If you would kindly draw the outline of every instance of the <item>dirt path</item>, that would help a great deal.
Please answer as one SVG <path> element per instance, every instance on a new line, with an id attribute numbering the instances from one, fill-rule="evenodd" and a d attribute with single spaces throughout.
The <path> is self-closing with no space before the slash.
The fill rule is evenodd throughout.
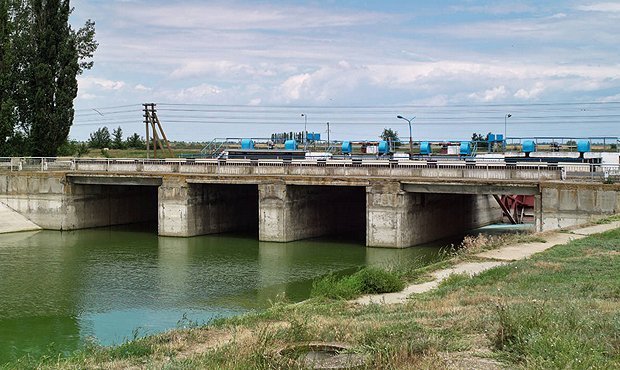
<path id="1" fill-rule="evenodd" d="M 429 282 L 409 285 L 401 292 L 363 296 L 353 301 L 359 304 L 369 304 L 373 303 L 390 304 L 403 303 L 413 294 L 423 293 L 431 290 L 435 288 L 445 279 L 453 274 L 461 274 L 465 273 L 472 276 L 501 265 L 507 264 L 513 261 L 524 259 L 557 245 L 565 244 L 573 240 L 580 239 L 593 234 L 599 233 L 618 228 L 620 228 L 620 221 L 610 223 L 586 227 L 563 232 L 546 233 L 544 236 L 545 242 L 527 243 L 522 243 L 505 246 L 495 250 L 475 254 L 474 256 L 487 260 L 479 262 L 466 262 L 460 263 L 452 267 L 436 271 L 432 273 L 433 280 Z"/>

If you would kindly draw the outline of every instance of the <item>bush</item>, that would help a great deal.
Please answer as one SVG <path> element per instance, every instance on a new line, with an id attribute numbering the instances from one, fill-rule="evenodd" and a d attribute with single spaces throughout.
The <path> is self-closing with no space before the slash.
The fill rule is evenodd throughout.
<path id="1" fill-rule="evenodd" d="M 395 292 L 403 289 L 405 284 L 394 272 L 388 271 L 373 267 L 366 267 L 351 275 L 340 278 L 334 275 L 329 275 L 313 283 L 311 296 L 316 297 L 320 296 L 335 299 L 351 299 L 364 294 L 374 294 Z"/>

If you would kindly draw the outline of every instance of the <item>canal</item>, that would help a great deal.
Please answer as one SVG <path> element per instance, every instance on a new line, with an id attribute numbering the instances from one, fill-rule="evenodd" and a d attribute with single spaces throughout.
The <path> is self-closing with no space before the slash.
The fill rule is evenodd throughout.
<path id="1" fill-rule="evenodd" d="M 28 355 L 33 356 L 67 354 L 92 341 L 102 345 L 119 344 L 136 336 L 152 334 L 187 325 L 208 323 L 213 318 L 226 317 L 266 308 L 273 301 L 284 298 L 290 301 L 299 301 L 309 297 L 313 279 L 332 272 L 346 273 L 367 265 L 392 265 L 402 263 L 426 264 L 438 258 L 439 246 L 416 247 L 402 250 L 365 248 L 362 241 L 354 242 L 329 239 L 314 239 L 284 244 L 259 242 L 255 236 L 225 235 L 178 238 L 158 237 L 150 225 L 128 226 L 65 232 L 46 231 L 0 235 L 0 364 Z"/>

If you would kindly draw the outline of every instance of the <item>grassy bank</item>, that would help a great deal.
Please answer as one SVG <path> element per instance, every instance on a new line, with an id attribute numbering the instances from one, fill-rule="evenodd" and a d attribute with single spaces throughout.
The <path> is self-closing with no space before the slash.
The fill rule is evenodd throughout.
<path id="1" fill-rule="evenodd" d="M 11 364 L 7 367 L 78 368 L 123 368 L 132 367 L 184 369 L 203 368 L 230 368 L 235 369 L 296 367 L 277 355 L 277 350 L 291 343 L 314 341 L 344 342 L 352 345 L 355 351 L 368 357 L 367 368 L 425 368 L 434 369 L 457 368 L 503 368 L 510 367 L 539 369 L 560 368 L 584 369 L 589 368 L 611 369 L 620 367 L 620 229 L 555 247 L 530 259 L 490 270 L 472 278 L 455 274 L 434 291 L 416 296 L 406 304 L 358 306 L 341 299 L 318 297 L 301 304 L 276 303 L 272 308 L 262 313 L 218 321 L 207 327 L 195 327 L 137 340 L 114 348 L 90 347 L 68 359 L 48 358 Z"/>

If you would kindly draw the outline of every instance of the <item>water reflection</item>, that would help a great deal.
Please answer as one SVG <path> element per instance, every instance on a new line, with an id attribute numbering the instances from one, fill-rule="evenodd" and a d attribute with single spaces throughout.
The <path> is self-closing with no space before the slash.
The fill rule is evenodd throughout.
<path id="1" fill-rule="evenodd" d="M 415 259 L 425 260 L 436 254 L 437 248 L 417 248 L 404 250 L 368 249 L 359 244 L 318 239 L 284 244 L 259 242 L 253 237 L 226 235 L 179 238 L 158 237 L 151 228 L 114 227 L 110 228 L 63 232 L 46 231 L 4 235 L 0 237 L 0 363 L 28 354 L 70 352 L 91 336 L 103 344 L 119 343 L 133 336 L 135 329 L 141 334 L 155 333 L 175 327 L 182 317 L 203 323 L 214 317 L 228 316 L 266 307 L 279 296 L 296 302 L 308 296 L 313 278 L 332 272 L 350 271 L 364 265 L 381 265 L 406 262 Z"/>

